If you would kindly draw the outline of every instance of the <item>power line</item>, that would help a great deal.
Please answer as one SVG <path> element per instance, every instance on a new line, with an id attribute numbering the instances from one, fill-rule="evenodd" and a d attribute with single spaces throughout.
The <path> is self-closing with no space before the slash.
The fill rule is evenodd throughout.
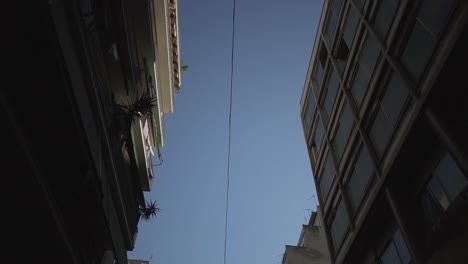
<path id="1" fill-rule="evenodd" d="M 230 85 L 229 108 L 228 132 L 228 144 L 227 167 L 227 173 L 226 194 L 225 217 L 225 221 L 224 244 L 224 264 L 226 264 L 227 248 L 228 223 L 229 199 L 230 174 L 230 165 L 231 143 L 231 128 L 232 106 L 233 89 L 234 57 L 235 33 L 235 27 L 236 5 L 236 0 L 233 0 L 232 17 L 232 25 L 231 54 Z"/>

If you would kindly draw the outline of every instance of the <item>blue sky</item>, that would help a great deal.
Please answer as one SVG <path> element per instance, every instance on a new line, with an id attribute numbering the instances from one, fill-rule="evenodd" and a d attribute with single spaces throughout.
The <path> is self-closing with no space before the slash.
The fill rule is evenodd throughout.
<path id="1" fill-rule="evenodd" d="M 322 6 L 322 1 L 308 0 L 237 0 L 237 5 L 232 124 L 230 202 L 227 253 L 227 264 L 280 264 L 285 244 L 296 244 L 303 224 L 308 220 L 308 209 L 315 209 L 315 191 L 299 113 L 299 103 Z M 135 249 L 129 253 L 129 258 L 152 259 L 152 263 L 167 264 L 197 263 L 202 264 L 223 264 L 228 131 L 231 43 L 232 1 L 210 0 L 179 0 L 179 21 L 183 63 L 190 67 L 182 76 L 182 91 L 176 96 L 175 113 L 166 116 L 166 132 L 165 145 L 162 151 L 164 164 L 155 168 L 155 179 L 152 192 L 146 194 L 147 199 L 157 200 L 163 210 L 158 217 L 149 222 L 141 222 Z"/>

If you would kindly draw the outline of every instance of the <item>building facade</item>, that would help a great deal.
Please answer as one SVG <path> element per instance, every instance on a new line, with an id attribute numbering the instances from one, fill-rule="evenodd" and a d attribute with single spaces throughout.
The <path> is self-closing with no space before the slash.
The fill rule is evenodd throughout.
<path id="1" fill-rule="evenodd" d="M 313 212 L 311 216 L 308 224 L 303 226 L 297 246 L 287 245 L 283 257 L 282 264 L 331 264 L 327 240 L 324 228 L 321 223 L 322 219 L 319 206 L 317 207 L 317 211 Z"/>
<path id="2" fill-rule="evenodd" d="M 467 25 L 468 3 L 464 1 L 420 0 L 416 1 L 402 0 L 327 0 L 324 4 L 301 100 L 301 115 L 314 178 L 323 214 L 323 225 L 326 231 L 332 263 L 468 263 L 468 253 L 462 249 L 468 242 L 468 139 L 468 122 L 467 91 L 464 87 L 466 70 L 468 35 Z"/>
<path id="3" fill-rule="evenodd" d="M 145 206 L 143 191 L 150 191 L 154 175 L 152 158 L 164 144 L 164 114 L 173 112 L 175 94 L 181 87 L 178 15 L 177 0 L 118 0 L 77 0 L 67 1 L 55 0 L 30 3 L 14 3 L 8 9 L 11 15 L 5 34 L 7 48 L 13 56 L 4 58 L 10 69 L 14 69 L 15 77 L 8 77 L 0 93 L 0 113 L 3 121 L 4 143 L 2 147 L 5 157 L 3 171 L 10 176 L 1 186 L 5 205 L 2 209 L 7 228 L 5 234 L 8 245 L 5 258 L 21 258 L 23 262 L 50 263 L 127 263 L 127 251 L 134 249 L 140 217 L 139 209 Z M 156 107 L 144 113 L 138 112 L 134 121 L 122 112 L 122 106 L 130 106 L 143 95 L 152 98 Z"/>
<path id="4" fill-rule="evenodd" d="M 150 261 L 145 260 L 133 259 L 129 259 L 128 262 L 128 264 L 150 264 Z"/>

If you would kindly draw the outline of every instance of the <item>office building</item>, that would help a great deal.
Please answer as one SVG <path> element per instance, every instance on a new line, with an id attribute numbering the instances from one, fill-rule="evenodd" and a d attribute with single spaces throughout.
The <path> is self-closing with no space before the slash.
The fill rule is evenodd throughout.
<path id="1" fill-rule="evenodd" d="M 21 258 L 23 263 L 127 263 L 127 251 L 134 249 L 141 209 L 145 206 L 143 191 L 150 191 L 154 175 L 152 157 L 164 143 L 164 113 L 173 112 L 175 94 L 181 87 L 178 16 L 177 0 L 121 0 L 117 1 L 99 0 L 77 0 L 67 1 L 55 0 L 30 3 L 16 2 L 7 10 L 11 14 L 4 34 L 10 55 L 5 60 L 5 65 L 21 77 L 8 77 L 0 93 L 0 109 L 3 122 L 4 143 L 1 147 L 5 154 L 3 191 L 5 204 L 2 208 L 6 228 L 5 239 L 8 243 L 7 257 Z M 131 105 L 143 95 L 153 98 L 155 107 L 146 111 L 134 111 L 132 117 L 122 109 Z"/>
<path id="2" fill-rule="evenodd" d="M 380 0 L 325 0 L 301 100 L 301 115 L 314 178 L 323 214 L 323 222 L 333 263 L 468 263 L 468 253 L 464 249 L 468 243 L 468 139 L 468 96 L 465 87 L 468 38 L 467 24 L 468 6 L 467 1 L 447 0 Z"/>

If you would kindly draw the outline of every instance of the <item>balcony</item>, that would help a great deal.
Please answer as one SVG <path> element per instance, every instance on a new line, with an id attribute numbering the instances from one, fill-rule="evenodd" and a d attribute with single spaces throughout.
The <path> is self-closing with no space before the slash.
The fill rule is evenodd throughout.
<path id="1" fill-rule="evenodd" d="M 148 120 L 140 120 L 132 125 L 132 138 L 137 170 L 139 175 L 141 185 L 143 190 L 148 192 L 151 190 L 151 186 L 153 175 L 152 164 L 151 160 L 152 154 L 151 148 L 152 144 L 150 137 L 150 131 L 149 124 Z"/>

